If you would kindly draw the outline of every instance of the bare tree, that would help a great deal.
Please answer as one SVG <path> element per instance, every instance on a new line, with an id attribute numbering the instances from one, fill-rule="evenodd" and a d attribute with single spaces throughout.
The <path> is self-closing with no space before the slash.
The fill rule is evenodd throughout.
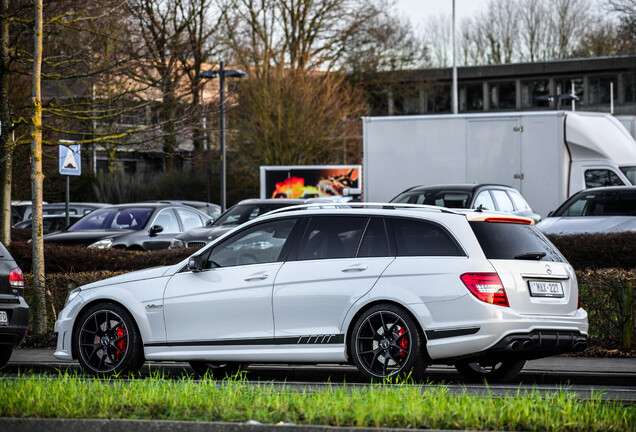
<path id="1" fill-rule="evenodd" d="M 555 0 L 549 3 L 552 5 L 549 11 L 551 19 L 550 24 L 550 29 L 553 36 L 552 46 L 554 47 L 551 58 L 566 58 L 570 56 L 574 50 L 584 31 L 589 22 L 589 16 L 590 4 L 588 0 Z"/>
<path id="2" fill-rule="evenodd" d="M 519 12 L 521 16 L 521 24 L 520 35 L 521 39 L 520 56 L 521 59 L 532 62 L 539 60 L 545 60 L 547 56 L 546 44 L 547 34 L 549 30 L 549 22 L 545 0 L 522 0 L 519 8 Z"/>
<path id="3" fill-rule="evenodd" d="M 450 57 L 452 54 L 452 24 L 450 16 L 445 14 L 440 15 L 429 18 L 425 25 L 426 44 L 430 58 L 431 65 L 435 67 L 446 67 L 450 65 L 452 60 Z"/>

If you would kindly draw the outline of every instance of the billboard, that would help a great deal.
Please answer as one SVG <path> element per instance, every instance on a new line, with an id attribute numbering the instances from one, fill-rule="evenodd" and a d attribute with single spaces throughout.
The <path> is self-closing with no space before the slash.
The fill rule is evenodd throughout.
<path id="1" fill-rule="evenodd" d="M 326 165 L 322 166 L 308 165 L 306 166 L 260 166 L 261 198 L 308 198 L 343 195 L 343 190 L 347 188 L 361 188 L 361 165 Z"/>

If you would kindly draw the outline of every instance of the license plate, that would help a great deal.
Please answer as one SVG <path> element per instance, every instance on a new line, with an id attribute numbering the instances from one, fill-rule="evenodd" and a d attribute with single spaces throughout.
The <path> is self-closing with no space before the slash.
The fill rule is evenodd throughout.
<path id="1" fill-rule="evenodd" d="M 8 323 L 8 315 L 6 311 L 0 311 L 0 325 L 7 325 Z"/>
<path id="2" fill-rule="evenodd" d="M 531 296 L 540 297 L 564 297 L 563 288 L 560 282 L 533 281 L 529 281 L 530 292 Z"/>

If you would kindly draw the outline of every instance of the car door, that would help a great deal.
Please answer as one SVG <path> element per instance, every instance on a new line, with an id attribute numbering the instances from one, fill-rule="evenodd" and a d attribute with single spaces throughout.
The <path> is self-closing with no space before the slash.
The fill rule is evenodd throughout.
<path id="1" fill-rule="evenodd" d="M 165 249 L 169 248 L 171 242 L 174 237 L 182 232 L 183 232 L 176 214 L 173 208 L 166 208 L 157 213 L 157 214 L 152 222 L 148 225 L 144 234 L 146 235 L 143 241 L 143 248 L 148 251 L 153 250 Z M 154 226 L 160 226 L 164 229 L 160 232 L 155 233 L 151 231 Z"/>
<path id="2" fill-rule="evenodd" d="M 272 298 L 273 282 L 281 266 L 287 240 L 296 222 L 292 217 L 253 225 L 234 234 L 204 253 L 207 263 L 201 272 L 185 270 L 173 276 L 167 285 L 164 294 L 164 313 L 167 342 L 181 345 L 194 344 L 200 346 L 210 345 L 271 343 L 273 336 Z"/>
<path id="3" fill-rule="evenodd" d="M 277 341 L 297 338 L 299 343 L 342 343 L 341 328 L 345 314 L 357 300 L 371 290 L 381 274 L 394 258 L 389 251 L 384 219 L 353 216 L 317 216 L 309 219 L 296 253 L 291 255 L 276 277 L 273 300 L 275 335 Z"/>

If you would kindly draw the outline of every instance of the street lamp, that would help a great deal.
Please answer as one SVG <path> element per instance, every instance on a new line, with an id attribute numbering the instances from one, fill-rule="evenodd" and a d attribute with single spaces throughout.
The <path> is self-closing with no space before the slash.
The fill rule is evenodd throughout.
<path id="1" fill-rule="evenodd" d="M 223 60 L 222 62 L 221 60 L 219 69 L 201 72 L 198 77 L 209 79 L 216 78 L 220 78 L 220 146 L 221 168 L 221 188 L 220 203 L 222 212 L 226 210 L 226 160 L 225 135 L 225 78 L 228 77 L 242 78 L 248 76 L 244 71 L 236 69 L 225 69 Z"/>

